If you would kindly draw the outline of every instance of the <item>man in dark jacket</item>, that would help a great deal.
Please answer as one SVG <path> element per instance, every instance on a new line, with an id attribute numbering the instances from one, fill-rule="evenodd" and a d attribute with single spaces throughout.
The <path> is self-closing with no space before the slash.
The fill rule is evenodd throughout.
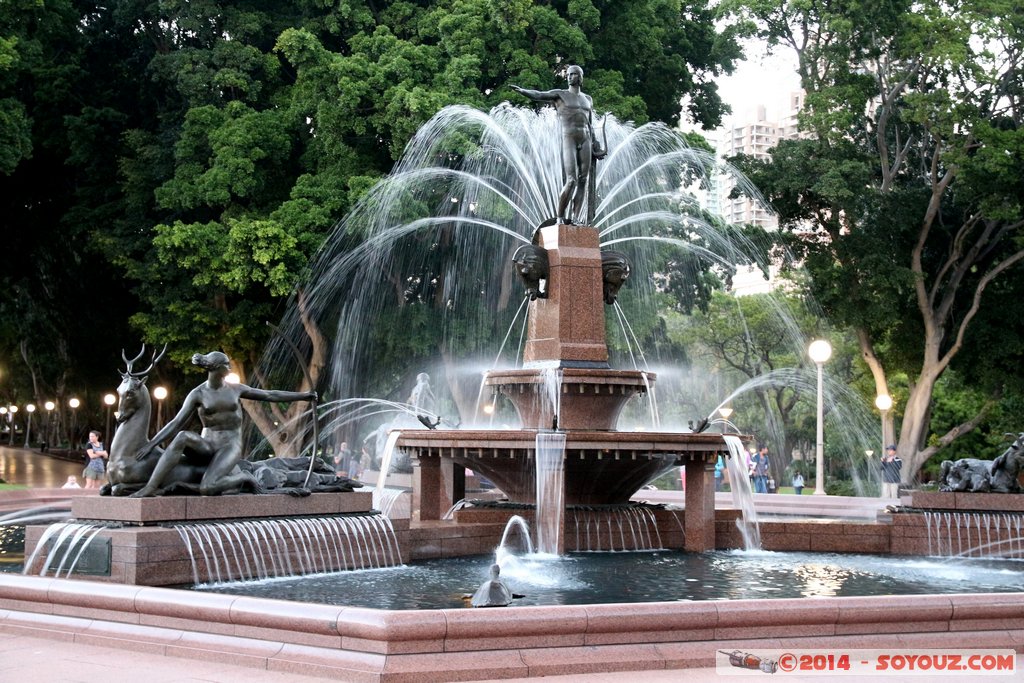
<path id="1" fill-rule="evenodd" d="M 894 444 L 888 446 L 881 460 L 882 492 L 881 496 L 884 498 L 899 498 L 899 485 L 901 477 L 902 460 L 896 455 L 897 448 Z"/>

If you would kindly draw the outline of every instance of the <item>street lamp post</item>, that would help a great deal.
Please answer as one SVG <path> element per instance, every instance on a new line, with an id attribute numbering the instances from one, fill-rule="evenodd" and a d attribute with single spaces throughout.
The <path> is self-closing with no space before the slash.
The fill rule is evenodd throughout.
<path id="1" fill-rule="evenodd" d="M 111 427 L 111 413 L 112 407 L 116 401 L 116 398 L 114 394 L 109 393 L 104 396 L 103 400 L 106 407 L 106 427 L 105 438 L 109 444 L 112 440 Z"/>
<path id="2" fill-rule="evenodd" d="M 72 411 L 72 421 L 71 432 L 69 436 L 69 444 L 72 449 L 77 448 L 77 444 L 73 442 L 76 438 L 77 432 L 77 409 L 80 405 L 80 400 L 74 397 L 69 400 L 68 404 Z"/>
<path id="3" fill-rule="evenodd" d="M 875 406 L 879 409 L 881 416 L 881 435 L 882 443 L 880 453 L 885 453 L 886 445 L 886 418 L 888 411 L 892 408 L 893 402 L 891 396 L 884 394 L 879 394 L 875 400 Z"/>
<path id="4" fill-rule="evenodd" d="M 24 447 L 27 449 L 30 445 L 31 421 L 32 416 L 36 409 L 35 405 L 29 402 L 26 406 L 27 417 L 26 418 L 26 434 Z"/>
<path id="5" fill-rule="evenodd" d="M 725 423 L 723 433 L 727 431 L 729 424 L 729 419 L 734 411 L 731 407 L 723 406 L 718 411 Z"/>
<path id="6" fill-rule="evenodd" d="M 0 406 L 0 421 L 6 418 L 9 423 L 10 421 L 10 417 L 8 409 L 6 406 Z M 13 431 L 12 429 L 9 440 L 9 445 L 13 447 Z"/>
<path id="7" fill-rule="evenodd" d="M 168 397 L 168 391 L 164 386 L 159 386 L 153 389 L 153 396 L 158 402 L 157 420 L 156 429 L 158 431 L 163 427 L 163 401 Z"/>
<path id="8" fill-rule="evenodd" d="M 816 423 L 816 472 L 815 495 L 824 495 L 823 427 L 823 364 L 831 358 L 832 348 L 828 341 L 821 339 L 813 341 L 809 346 L 808 354 L 817 367 L 817 400 Z"/>
<path id="9" fill-rule="evenodd" d="M 16 431 L 16 426 L 15 417 L 19 409 L 17 405 L 10 405 L 9 408 L 9 418 L 11 422 L 10 429 L 10 446 L 13 447 L 14 446 Z"/>
<path id="10" fill-rule="evenodd" d="M 45 445 L 52 442 L 53 433 L 52 418 L 52 412 L 57 405 L 52 401 L 45 401 L 44 406 L 47 412 L 47 417 L 44 438 L 44 446 L 43 451 L 46 451 Z"/>

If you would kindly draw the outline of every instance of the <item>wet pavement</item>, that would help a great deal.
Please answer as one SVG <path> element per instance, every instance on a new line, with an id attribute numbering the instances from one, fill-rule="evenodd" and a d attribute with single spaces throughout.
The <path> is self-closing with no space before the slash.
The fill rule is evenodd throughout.
<path id="1" fill-rule="evenodd" d="M 37 450 L 0 446 L 0 475 L 6 483 L 24 485 L 30 488 L 60 488 L 67 480 L 68 476 L 73 475 L 77 477 L 80 484 L 82 483 L 82 471 L 84 467 L 84 456 L 82 463 L 65 460 L 41 453 Z"/>

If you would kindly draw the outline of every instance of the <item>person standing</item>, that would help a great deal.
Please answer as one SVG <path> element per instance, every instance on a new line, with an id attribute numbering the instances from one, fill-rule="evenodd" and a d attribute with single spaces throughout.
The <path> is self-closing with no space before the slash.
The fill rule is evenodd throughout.
<path id="1" fill-rule="evenodd" d="M 894 443 L 887 447 L 880 464 L 881 469 L 882 485 L 881 498 L 899 498 L 899 486 L 901 478 L 902 460 L 897 454 L 897 447 Z"/>
<path id="2" fill-rule="evenodd" d="M 751 457 L 751 474 L 754 486 L 754 493 L 768 493 L 767 485 L 769 473 L 770 460 L 768 454 L 768 446 L 762 444 L 756 454 Z"/>
<path id="3" fill-rule="evenodd" d="M 347 443 L 343 440 L 333 458 L 334 465 L 336 476 L 342 477 L 346 477 L 350 476 L 350 463 L 351 453 Z"/>
<path id="4" fill-rule="evenodd" d="M 801 473 L 798 470 L 794 475 L 792 482 L 793 487 L 796 495 L 802 495 L 802 490 L 805 484 L 804 479 Z"/>
<path id="5" fill-rule="evenodd" d="M 99 489 L 105 476 L 105 464 L 104 459 L 108 457 L 108 453 L 99 439 L 100 435 L 98 431 L 92 430 L 89 434 L 89 441 L 86 447 L 86 453 L 88 461 L 83 473 L 85 484 L 84 488 L 90 489 L 94 488 Z"/>

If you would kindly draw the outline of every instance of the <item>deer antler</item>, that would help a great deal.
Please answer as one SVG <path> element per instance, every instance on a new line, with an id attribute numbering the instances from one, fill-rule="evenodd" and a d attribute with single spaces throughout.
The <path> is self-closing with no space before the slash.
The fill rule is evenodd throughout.
<path id="1" fill-rule="evenodd" d="M 144 343 L 140 355 L 131 361 L 129 361 L 124 356 L 123 350 L 122 355 L 127 365 L 127 374 L 133 377 L 142 377 L 148 374 L 153 368 L 163 357 L 167 349 L 167 345 L 166 343 L 159 353 L 154 353 L 154 355 L 149 366 L 144 370 L 136 372 L 132 372 L 132 365 L 140 359 L 144 353 L 145 349 Z"/>
<path id="2" fill-rule="evenodd" d="M 126 356 L 124 349 L 123 348 L 121 354 L 124 361 L 126 365 L 126 375 L 132 375 L 132 370 L 133 364 L 141 358 L 145 352 L 145 345 L 143 342 L 142 348 L 139 354 L 133 359 L 129 361 Z"/>

